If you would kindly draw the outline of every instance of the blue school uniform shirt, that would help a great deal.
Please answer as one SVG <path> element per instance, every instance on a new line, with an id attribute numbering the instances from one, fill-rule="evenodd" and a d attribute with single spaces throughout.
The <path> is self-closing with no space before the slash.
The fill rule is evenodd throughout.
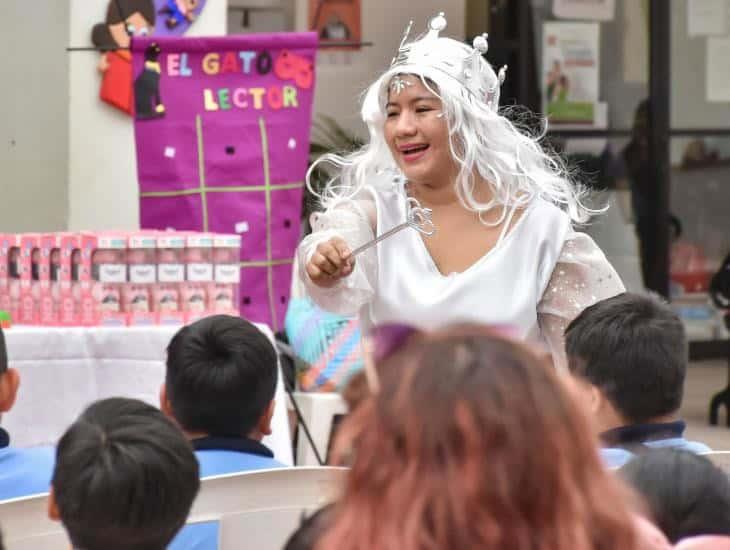
<path id="1" fill-rule="evenodd" d="M 639 424 L 624 426 L 607 431 L 600 435 L 605 446 L 599 451 L 605 463 L 609 468 L 620 468 L 637 455 L 632 450 L 638 446 L 643 446 L 649 449 L 669 448 L 680 450 L 685 450 L 699 454 L 712 451 L 706 444 L 689 440 L 682 436 L 687 426 L 683 420 L 673 422 L 652 424 Z"/>
<path id="2" fill-rule="evenodd" d="M 220 437 L 205 437 L 191 440 L 200 468 L 200 477 L 204 477 L 250 471 L 266 469 L 282 468 L 286 466 L 273 458 L 273 452 L 260 442 L 246 438 Z M 218 550 L 219 531 L 217 522 L 212 521 L 185 526 L 168 547 L 168 550 Z"/>
<path id="3" fill-rule="evenodd" d="M 48 492 L 55 462 L 55 447 L 47 446 L 27 448 L 14 448 L 10 446 L 10 439 L 8 433 L 0 427 L 0 500 L 15 498 Z"/>

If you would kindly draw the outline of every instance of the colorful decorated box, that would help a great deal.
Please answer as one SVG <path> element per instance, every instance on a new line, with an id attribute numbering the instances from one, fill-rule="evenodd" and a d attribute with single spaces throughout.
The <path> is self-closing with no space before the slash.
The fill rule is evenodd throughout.
<path id="1" fill-rule="evenodd" d="M 237 315 L 240 237 L 236 235 L 219 235 L 210 233 L 142 231 L 134 232 L 19 234 L 1 234 L 0 240 L 0 310 L 10 313 L 16 324 L 54 326 L 115 326 L 165 324 L 181 325 L 214 313 Z"/>
<path id="2" fill-rule="evenodd" d="M 176 232 L 160 232 L 157 236 L 157 284 L 154 292 L 153 309 L 156 313 L 158 324 L 181 324 L 184 320 L 184 314 L 182 310 L 181 295 L 186 273 L 185 264 L 185 255 L 186 237 Z"/>
<path id="3" fill-rule="evenodd" d="M 123 290 L 123 309 L 127 314 L 127 321 L 129 325 L 147 325 L 156 324 L 157 320 L 152 306 L 154 290 L 157 280 L 157 235 L 153 232 L 141 232 L 129 235 L 127 249 L 128 281 Z"/>
<path id="4" fill-rule="evenodd" d="M 37 302 L 37 307 L 38 317 L 34 324 L 47 325 L 54 325 L 58 323 L 58 309 L 55 304 L 53 297 L 51 286 L 51 255 L 56 245 L 56 234 L 43 234 L 40 238 L 40 245 L 37 252 L 32 259 L 33 263 L 32 269 L 33 279 L 33 292 L 34 298 Z"/>
<path id="5" fill-rule="evenodd" d="M 82 234 L 82 268 L 80 277 L 81 297 L 82 324 L 86 324 L 87 315 L 93 316 L 95 323 L 112 326 L 126 326 L 127 318 L 123 305 L 123 293 L 128 280 L 127 249 L 127 235 L 122 233 L 105 233 L 100 235 Z M 86 302 L 90 297 L 92 302 Z"/>

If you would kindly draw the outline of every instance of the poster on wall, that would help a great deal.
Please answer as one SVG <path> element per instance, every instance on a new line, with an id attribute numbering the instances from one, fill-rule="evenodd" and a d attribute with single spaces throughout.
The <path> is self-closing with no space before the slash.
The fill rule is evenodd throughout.
<path id="1" fill-rule="evenodd" d="M 615 0 L 553 0 L 553 12 L 556 17 L 567 19 L 578 19 L 604 21 L 608 21 L 613 20 L 615 13 Z M 629 0 L 635 2 L 639 0 Z"/>
<path id="2" fill-rule="evenodd" d="M 128 50 L 132 38 L 137 37 L 173 35 L 183 34 L 200 14 L 207 0 L 109 0 L 105 13 L 104 20 L 94 25 L 91 34 L 91 42 L 102 52 L 97 67 L 101 75 L 100 99 L 112 106 L 130 115 L 134 113 L 132 97 L 132 75 L 131 54 Z"/>
<path id="3" fill-rule="evenodd" d="M 543 41 L 542 86 L 543 110 L 549 117 L 552 122 L 592 123 L 594 119 L 594 106 L 599 98 L 599 23 L 590 23 L 546 22 L 543 26 Z"/>
<path id="4" fill-rule="evenodd" d="M 322 43 L 333 42 L 361 42 L 361 0 L 309 0 L 309 29 L 317 34 Z M 340 49 L 360 49 L 356 46 L 348 46 Z"/>
<path id="5" fill-rule="evenodd" d="M 266 323 L 275 330 L 281 329 L 289 299 L 293 256 L 300 236 L 301 205 L 308 157 L 312 104 L 315 80 L 314 59 L 318 37 L 313 33 L 277 33 L 208 38 L 140 38 L 132 42 L 135 101 L 135 132 L 140 200 L 140 223 L 142 228 L 207 231 L 241 235 L 241 273 L 240 312 L 248 320 Z"/>

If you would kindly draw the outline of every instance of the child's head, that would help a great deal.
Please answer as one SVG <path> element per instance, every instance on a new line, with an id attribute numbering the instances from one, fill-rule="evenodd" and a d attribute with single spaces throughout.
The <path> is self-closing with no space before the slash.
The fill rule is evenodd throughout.
<path id="1" fill-rule="evenodd" d="M 376 366 L 380 388 L 360 404 L 341 425 L 334 453 L 336 463 L 347 457 L 354 457 L 343 495 L 333 509 L 332 522 L 320 540 L 322 550 L 391 547 L 405 550 L 423 548 L 424 535 L 432 548 L 534 548 L 534 540 L 550 540 L 552 549 L 634 548 L 627 507 L 614 505 L 624 497 L 619 486 L 602 465 L 586 418 L 556 372 L 526 348 L 498 337 L 481 327 L 464 325 L 427 334 L 415 333 Z"/>
<path id="2" fill-rule="evenodd" d="M 601 431 L 615 427 L 617 422 L 624 424 L 645 423 L 667 418 L 676 412 L 681 405 L 688 353 L 683 324 L 671 308 L 655 296 L 626 293 L 596 303 L 586 309 L 566 328 L 566 349 L 570 371 L 581 381 L 587 383 L 586 388 Z"/>
<path id="3" fill-rule="evenodd" d="M 156 408 L 135 399 L 111 398 L 92 403 L 68 429 L 58 443 L 48 515 L 62 522 L 74 547 L 86 550 L 163 550 L 184 523 L 199 489 L 199 472 L 197 460 L 189 443 L 179 429 Z"/>
<path id="4" fill-rule="evenodd" d="M 239 317 L 224 315 L 216 315 L 204 318 L 181 329 L 172 339 L 168 347 L 166 378 L 161 397 L 162 407 L 188 433 L 224 437 L 237 437 L 246 436 L 259 439 L 270 432 L 270 422 L 273 411 L 273 401 L 278 375 L 276 353 L 269 339 L 255 326 Z"/>
<path id="5" fill-rule="evenodd" d="M 705 457 L 686 451 L 671 449 L 655 449 L 635 458 L 621 469 L 620 474 L 645 498 L 654 521 L 673 544 L 683 538 L 699 535 L 730 535 L 730 482 L 726 474 Z"/>

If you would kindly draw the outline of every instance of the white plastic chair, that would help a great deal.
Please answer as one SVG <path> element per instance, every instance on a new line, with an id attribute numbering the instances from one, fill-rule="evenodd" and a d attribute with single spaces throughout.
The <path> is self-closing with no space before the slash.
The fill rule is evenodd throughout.
<path id="1" fill-rule="evenodd" d="M 295 392 L 293 396 L 301 412 L 303 419 L 310 431 L 312 438 L 322 460 L 326 460 L 327 453 L 329 446 L 334 417 L 339 414 L 347 414 L 347 406 L 339 393 Z M 317 457 L 310 443 L 300 427 L 297 446 L 297 466 L 311 466 L 318 465 Z"/>
<path id="2" fill-rule="evenodd" d="M 261 550 L 281 550 L 285 542 L 300 524 L 303 513 L 311 513 L 335 499 L 344 481 L 347 469 L 328 467 L 296 467 L 248 472 L 211 477 L 202 479 L 201 489 L 188 519 L 188 524 L 216 520 L 219 524 L 220 541 L 219 550 L 239 550 L 243 547 Z"/>
<path id="3" fill-rule="evenodd" d="M 264 550 L 280 550 L 293 531 L 298 527 L 303 513 L 311 513 L 336 498 L 347 472 L 346 468 L 316 467 L 312 468 L 287 468 L 246 472 L 204 478 L 201 482 L 201 489 L 190 513 L 187 524 L 210 521 L 217 521 L 220 539 L 219 550 L 238 550 L 242 547 Z M 33 496 L 0 502 L 0 519 L 6 550 L 57 550 L 67 548 L 69 544 L 62 525 L 47 519 L 47 494 Z"/>
<path id="4" fill-rule="evenodd" d="M 47 516 L 47 508 L 48 494 L 45 493 L 26 497 L 0 501 L 0 526 L 2 530 L 4 546 L 8 550 L 55 550 L 68 548 L 69 544 L 66 534 L 61 524 L 50 520 Z"/>

